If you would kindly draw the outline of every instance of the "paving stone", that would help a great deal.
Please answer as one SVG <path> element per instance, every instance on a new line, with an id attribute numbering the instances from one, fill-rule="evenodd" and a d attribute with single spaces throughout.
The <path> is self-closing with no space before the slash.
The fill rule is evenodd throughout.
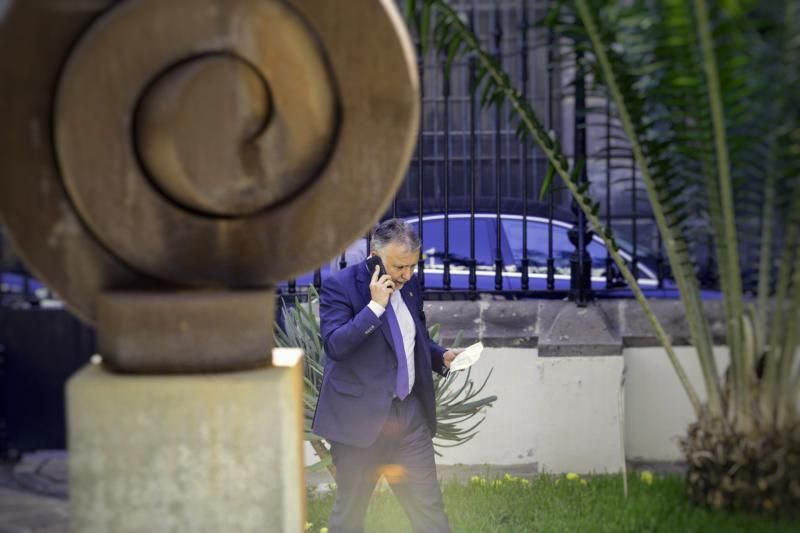
<path id="1" fill-rule="evenodd" d="M 68 529 L 68 503 L 62 499 L 39 495 L 0 486 L 0 533 L 66 533 Z"/>
<path id="2" fill-rule="evenodd" d="M 13 479 L 22 487 L 36 493 L 67 499 L 67 485 L 68 471 L 65 451 L 56 451 L 43 451 L 24 455 L 21 461 L 13 467 Z"/>

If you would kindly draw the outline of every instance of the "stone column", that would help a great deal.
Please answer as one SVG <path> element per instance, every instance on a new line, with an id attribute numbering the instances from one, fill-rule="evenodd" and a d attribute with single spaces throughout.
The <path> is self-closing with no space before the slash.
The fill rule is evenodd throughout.
<path id="1" fill-rule="evenodd" d="M 300 362 L 288 367 L 268 366 L 243 372 L 163 376 L 121 374 L 109 371 L 102 364 L 86 366 L 69 381 L 67 388 L 71 530 L 80 533 L 227 532 L 303 531 L 305 499 L 302 448 L 302 366 Z"/>

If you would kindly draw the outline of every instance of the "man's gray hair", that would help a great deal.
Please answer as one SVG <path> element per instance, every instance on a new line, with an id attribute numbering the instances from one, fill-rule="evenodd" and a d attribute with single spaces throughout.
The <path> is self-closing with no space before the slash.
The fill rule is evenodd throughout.
<path id="1" fill-rule="evenodd" d="M 371 251 L 378 252 L 391 242 L 406 246 L 411 252 L 421 249 L 421 241 L 411 225 L 400 219 L 395 218 L 384 221 L 375 227 L 372 233 L 370 246 Z"/>

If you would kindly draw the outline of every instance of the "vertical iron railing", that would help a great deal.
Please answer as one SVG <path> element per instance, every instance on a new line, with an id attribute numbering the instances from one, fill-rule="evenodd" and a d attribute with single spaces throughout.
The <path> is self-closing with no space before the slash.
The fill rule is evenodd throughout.
<path id="1" fill-rule="evenodd" d="M 657 277 L 657 286 L 660 290 L 664 288 L 665 268 L 665 264 L 663 252 L 663 242 L 662 237 L 660 232 L 658 232 L 658 249 L 656 261 Z"/>
<path id="2" fill-rule="evenodd" d="M 576 302 L 578 306 L 585 306 L 591 298 L 591 258 L 586 250 L 590 236 L 588 232 L 585 214 L 578 204 L 573 200 L 573 210 L 577 219 L 574 227 L 570 230 L 573 243 L 575 247 L 570 263 L 570 299 Z M 585 75 L 582 62 L 583 52 L 576 49 L 575 72 L 574 146 L 573 151 L 574 165 L 579 166 L 581 170 L 580 175 L 575 178 L 581 183 L 588 182 L 588 164 L 586 157 L 587 112 L 585 88 Z"/>
<path id="3" fill-rule="evenodd" d="M 554 124 L 554 97 L 555 62 L 556 58 L 555 49 L 557 45 L 553 29 L 548 29 L 547 46 L 547 88 L 546 97 L 547 123 L 548 131 L 552 132 Z M 554 244 L 553 240 L 554 196 L 554 190 L 551 185 L 548 192 L 547 257 L 546 289 L 552 292 L 555 288 L 555 263 L 553 253 Z"/>
<path id="4" fill-rule="evenodd" d="M 502 150 L 502 102 L 495 102 L 495 136 L 494 171 L 493 178 L 495 183 L 496 205 L 496 239 L 495 262 L 495 290 L 499 291 L 503 289 L 502 227 L 502 222 L 501 218 L 502 208 L 501 166 Z M 498 64 L 502 64 L 501 42 L 503 35 L 500 6 L 496 3 L 494 13 L 494 54 Z"/>
<path id="5" fill-rule="evenodd" d="M 521 281 L 520 286 L 521 291 L 528 291 L 529 287 L 528 229 L 528 214 L 529 184 L 530 178 L 528 170 L 528 160 L 529 144 L 524 138 L 521 142 L 521 178 L 523 186 L 522 225 Z M 520 31 L 521 35 L 520 53 L 521 57 L 521 93 L 525 99 L 529 99 L 528 86 L 528 42 L 527 38 L 529 21 L 526 0 L 521 0 L 521 10 L 522 14 Z"/>
<path id="6" fill-rule="evenodd" d="M 605 150 L 606 190 L 605 201 L 606 227 L 613 232 L 611 214 L 612 212 L 611 195 L 612 184 L 611 177 L 611 104 L 610 99 L 606 99 L 605 120 Z M 613 261 L 609 252 L 606 250 L 605 269 L 605 280 L 606 288 L 609 289 L 613 287 Z"/>
<path id="7" fill-rule="evenodd" d="M 469 90 L 469 106 L 470 114 L 469 125 L 470 129 L 469 136 L 470 157 L 469 168 L 470 191 L 469 220 L 469 227 L 470 245 L 468 290 L 472 293 L 477 292 L 477 266 L 475 242 L 476 187 L 477 180 L 476 165 L 476 94 L 478 90 L 476 76 L 476 61 L 475 56 L 471 55 L 468 60 L 469 76 L 468 86 Z M 470 31 L 475 31 L 475 12 L 474 5 L 470 7 L 468 20 Z"/>
<path id="8" fill-rule="evenodd" d="M 450 102 L 451 72 L 446 71 L 446 62 L 443 62 L 443 117 L 444 139 L 443 166 L 444 188 L 443 192 L 444 200 L 444 238 L 443 275 L 443 283 L 445 291 L 449 291 L 451 287 L 450 264 L 451 261 L 450 254 L 450 183 L 451 163 L 450 158 L 451 150 L 450 127 Z"/>
<path id="9" fill-rule="evenodd" d="M 631 191 L 632 235 L 632 252 L 631 271 L 637 282 L 639 277 L 638 272 L 638 254 L 637 215 L 638 208 L 637 201 L 636 176 L 636 162 L 632 153 L 631 156 Z"/>
<path id="10" fill-rule="evenodd" d="M 418 217 L 417 234 L 424 245 L 419 257 L 417 273 L 420 289 L 424 291 L 426 287 L 425 278 L 424 219 L 423 221 L 424 207 L 424 158 L 425 104 L 424 76 L 425 62 L 421 40 L 418 36 L 416 43 L 417 51 L 418 72 L 420 83 L 420 129 L 418 134 L 417 155 L 418 203 L 417 211 Z"/>

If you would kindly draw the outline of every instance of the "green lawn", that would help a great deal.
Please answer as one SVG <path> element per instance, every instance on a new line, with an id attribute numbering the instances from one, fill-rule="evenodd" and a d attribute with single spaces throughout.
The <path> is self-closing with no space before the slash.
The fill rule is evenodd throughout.
<path id="1" fill-rule="evenodd" d="M 678 476 L 656 477 L 648 484 L 637 473 L 629 476 L 629 499 L 624 500 L 622 477 L 618 475 L 606 475 L 569 480 L 564 477 L 543 476 L 530 481 L 506 477 L 502 479 L 490 480 L 475 478 L 467 485 L 449 481 L 443 488 L 445 505 L 454 532 L 590 532 L 597 531 L 620 532 L 672 531 L 679 532 L 706 532 L 727 531 L 756 532 L 785 531 L 800 532 L 800 517 L 793 518 L 710 511 L 690 504 L 685 497 L 683 477 Z M 390 491 L 378 489 L 373 497 L 366 520 L 366 533 L 411 531 L 408 521 Z M 334 498 L 332 493 L 310 497 L 308 503 L 308 531 L 318 532 L 325 527 Z"/>

